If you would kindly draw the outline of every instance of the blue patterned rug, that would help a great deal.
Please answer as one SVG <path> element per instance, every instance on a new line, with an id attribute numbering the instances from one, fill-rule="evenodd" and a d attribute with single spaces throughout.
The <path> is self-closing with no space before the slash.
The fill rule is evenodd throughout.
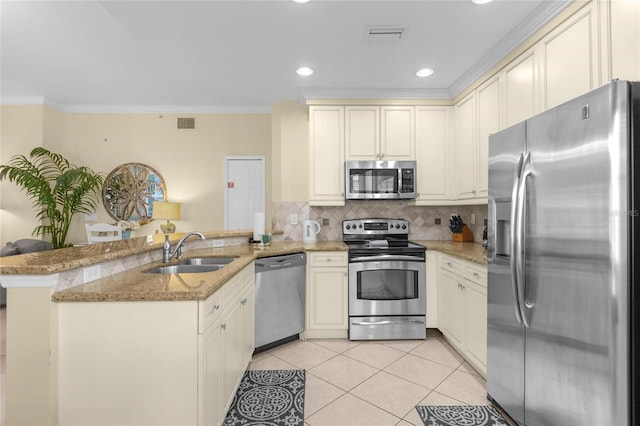
<path id="1" fill-rule="evenodd" d="M 250 370 L 245 373 L 224 421 L 225 426 L 239 425 L 246 426 L 302 426 L 304 421 L 305 370 Z"/>
<path id="2" fill-rule="evenodd" d="M 498 411 L 498 410 L 490 406 L 415 406 L 425 426 L 509 426 L 509 424 Z"/>

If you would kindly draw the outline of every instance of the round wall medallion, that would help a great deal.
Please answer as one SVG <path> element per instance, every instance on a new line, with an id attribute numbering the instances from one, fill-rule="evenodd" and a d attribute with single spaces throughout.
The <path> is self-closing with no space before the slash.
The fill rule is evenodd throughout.
<path id="1" fill-rule="evenodd" d="M 114 169 L 106 178 L 103 185 L 103 203 L 110 216 L 116 220 L 137 221 L 141 224 L 151 221 L 153 201 L 166 201 L 166 188 L 164 180 L 158 172 L 145 164 L 137 163 L 126 163 Z"/>

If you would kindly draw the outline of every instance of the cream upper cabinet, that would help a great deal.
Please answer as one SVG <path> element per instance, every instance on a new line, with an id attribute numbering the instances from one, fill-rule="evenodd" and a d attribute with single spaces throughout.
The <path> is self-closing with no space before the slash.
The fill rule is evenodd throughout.
<path id="1" fill-rule="evenodd" d="M 522 54 L 517 58 L 506 66 L 502 72 L 503 76 L 505 94 L 504 99 L 505 123 L 507 127 L 529 118 L 538 112 L 538 76 L 535 49 L 532 48 Z"/>
<path id="2" fill-rule="evenodd" d="M 344 205 L 344 106 L 310 106 L 309 110 L 310 120 L 310 154 L 309 158 L 310 172 L 310 182 L 309 205 L 332 205 L 337 206 Z"/>
<path id="3" fill-rule="evenodd" d="M 464 200 L 476 198 L 478 193 L 477 170 L 478 166 L 477 161 L 476 104 L 476 93 L 474 91 L 458 102 L 454 107 L 454 121 L 455 125 L 454 140 L 454 152 L 452 166 L 449 172 L 453 171 L 455 178 L 453 183 L 454 193 L 454 199 Z"/>
<path id="4" fill-rule="evenodd" d="M 541 70 L 542 109 L 546 110 L 585 93 L 599 86 L 600 82 L 599 74 L 600 64 L 598 45 L 596 2 L 591 2 L 542 39 L 538 46 Z M 639 31 L 637 27 L 635 33 Z"/>
<path id="5" fill-rule="evenodd" d="M 380 108 L 381 120 L 381 133 L 380 137 L 381 151 L 381 159 L 389 161 L 411 160 L 415 159 L 415 111 L 413 106 L 383 106 Z"/>
<path id="6" fill-rule="evenodd" d="M 410 160 L 415 159 L 415 131 L 414 127 L 415 113 L 413 106 L 345 106 L 345 160 L 379 161 Z"/>
<path id="7" fill-rule="evenodd" d="M 377 106 L 346 106 L 345 111 L 345 160 L 365 160 L 379 159 L 380 153 L 380 108 Z"/>
<path id="8" fill-rule="evenodd" d="M 490 79 L 477 89 L 477 128 L 478 132 L 477 153 L 477 168 L 478 196 L 483 197 L 488 197 L 488 144 L 490 135 L 497 132 L 502 129 L 501 86 L 501 79 L 499 74 Z"/>
<path id="9" fill-rule="evenodd" d="M 451 197 L 450 180 L 452 176 L 450 167 L 451 157 L 452 107 L 446 106 L 415 106 L 415 112 L 417 179 L 418 197 L 416 201 L 416 205 L 427 205 L 450 204 Z"/>

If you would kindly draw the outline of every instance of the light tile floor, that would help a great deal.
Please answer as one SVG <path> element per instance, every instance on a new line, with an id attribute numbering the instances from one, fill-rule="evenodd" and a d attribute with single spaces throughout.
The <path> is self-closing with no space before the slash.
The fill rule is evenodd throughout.
<path id="1" fill-rule="evenodd" d="M 423 425 L 414 407 L 418 405 L 487 405 L 485 380 L 451 348 L 443 338 L 436 333 L 425 340 L 381 341 L 360 342 L 343 339 L 318 339 L 292 342 L 254 356 L 250 369 L 306 369 L 305 415 L 305 426 L 332 426 L 385 425 L 394 426 Z"/>

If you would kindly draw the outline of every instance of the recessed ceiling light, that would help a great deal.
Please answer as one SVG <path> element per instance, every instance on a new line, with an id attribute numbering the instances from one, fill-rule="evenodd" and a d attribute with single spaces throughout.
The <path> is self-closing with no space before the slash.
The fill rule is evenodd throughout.
<path id="1" fill-rule="evenodd" d="M 309 1 L 310 0 L 293 0 L 297 3 L 305 3 Z"/>
<path id="2" fill-rule="evenodd" d="M 473 3 L 476 4 L 480 5 L 489 3 L 493 1 L 494 0 L 472 0 Z"/>
<path id="3" fill-rule="evenodd" d="M 428 68 L 424 68 L 417 71 L 415 72 L 416 76 L 421 77 L 427 77 L 433 74 L 434 73 L 433 69 Z"/>
<path id="4" fill-rule="evenodd" d="M 297 74 L 303 76 L 309 76 L 314 73 L 313 69 L 312 69 L 308 67 L 301 67 L 296 70 L 296 72 Z"/>

